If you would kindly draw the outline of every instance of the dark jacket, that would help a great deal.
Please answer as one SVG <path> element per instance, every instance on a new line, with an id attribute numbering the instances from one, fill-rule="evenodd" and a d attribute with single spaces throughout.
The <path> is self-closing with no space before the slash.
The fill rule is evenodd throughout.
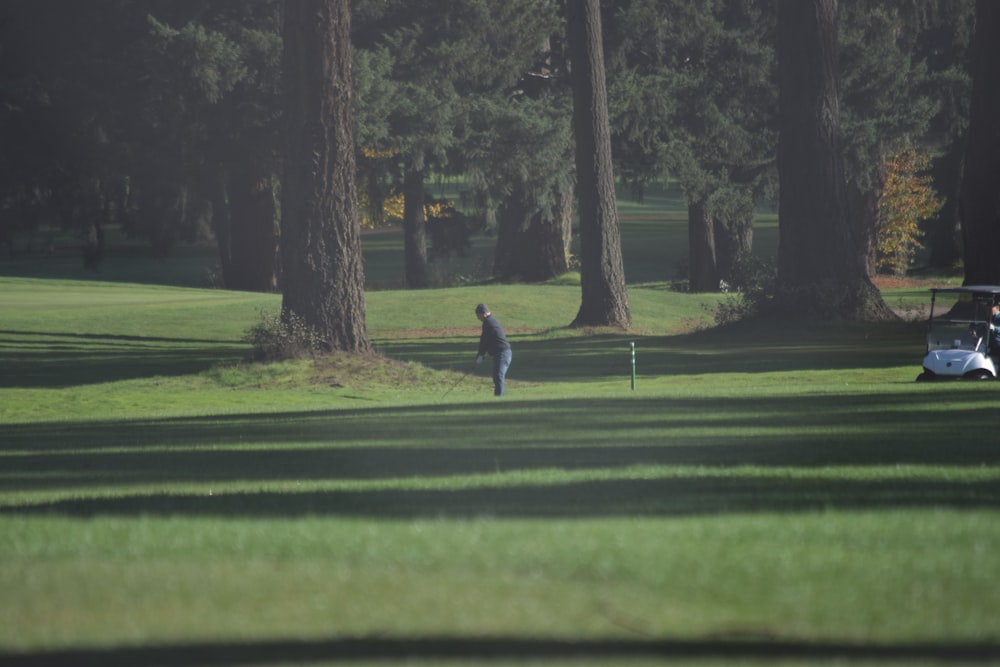
<path id="1" fill-rule="evenodd" d="M 478 356 L 482 356 L 487 353 L 491 355 L 495 356 L 505 350 L 510 349 L 505 333 L 498 321 L 492 315 L 483 320 L 482 326 L 482 332 L 479 344 Z"/>

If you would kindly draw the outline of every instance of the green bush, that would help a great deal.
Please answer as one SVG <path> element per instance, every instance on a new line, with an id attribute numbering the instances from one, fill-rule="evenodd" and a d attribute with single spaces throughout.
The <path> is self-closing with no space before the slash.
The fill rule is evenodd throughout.
<path id="1" fill-rule="evenodd" d="M 321 348 L 321 336 L 299 316 L 291 312 L 271 313 L 261 310 L 260 321 L 248 330 L 242 340 L 253 346 L 253 360 L 266 362 L 309 357 L 314 357 Z"/>
<path id="2" fill-rule="evenodd" d="M 749 254 L 742 254 L 735 259 L 729 287 L 734 292 L 717 306 L 715 313 L 715 322 L 720 325 L 729 324 L 755 315 L 766 309 L 774 299 L 777 273 L 774 261 L 769 259 L 762 259 Z"/>

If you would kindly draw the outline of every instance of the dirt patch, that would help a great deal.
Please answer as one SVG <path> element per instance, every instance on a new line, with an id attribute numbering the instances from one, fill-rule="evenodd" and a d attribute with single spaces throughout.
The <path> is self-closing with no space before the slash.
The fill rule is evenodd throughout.
<path id="1" fill-rule="evenodd" d="M 930 287 L 940 285 L 940 280 L 925 279 L 906 277 L 884 276 L 877 276 L 872 279 L 875 286 L 880 289 L 892 289 L 914 287 Z"/>

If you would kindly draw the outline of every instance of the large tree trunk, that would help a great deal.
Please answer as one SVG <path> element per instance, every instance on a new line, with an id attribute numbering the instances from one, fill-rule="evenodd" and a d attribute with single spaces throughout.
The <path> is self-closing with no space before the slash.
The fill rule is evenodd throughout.
<path id="1" fill-rule="evenodd" d="M 573 88 L 573 114 L 576 145 L 577 190 L 579 202 L 581 249 L 581 306 L 571 326 L 617 326 L 628 329 L 631 323 L 623 265 L 612 161 L 599 0 L 572 0 L 566 4 L 568 40 Z"/>
<path id="2" fill-rule="evenodd" d="M 866 276 L 872 279 L 877 273 L 877 242 L 881 205 L 885 181 L 885 170 L 883 165 L 879 165 L 869 188 L 863 191 L 855 184 L 848 185 L 849 218 L 853 223 L 854 237 L 858 254 Z"/>
<path id="3" fill-rule="evenodd" d="M 568 269 L 569 246 L 571 239 L 573 193 L 571 189 L 556 193 L 552 211 L 545 215 L 527 203 L 521 193 L 516 191 L 501 206 L 498 217 L 498 234 L 494 265 L 494 278 L 503 281 L 521 280 L 531 282 L 542 282 L 564 274 Z"/>
<path id="4" fill-rule="evenodd" d="M 719 288 L 719 277 L 717 268 L 714 221 L 704 200 L 688 203 L 689 276 L 689 286 L 691 292 L 717 292 Z"/>
<path id="5" fill-rule="evenodd" d="M 286 93 L 287 151 L 282 196 L 282 226 L 281 233 L 283 314 L 300 317 L 315 330 L 327 350 L 365 352 L 371 349 L 365 326 L 364 282 L 355 180 L 355 157 L 353 140 L 350 17 L 349 0 L 300 0 L 285 3 L 284 64 Z"/>
<path id="6" fill-rule="evenodd" d="M 997 84 L 997 73 L 1000 69 L 1000 4 L 995 0 L 978 0 L 976 7 L 976 27 L 973 69 L 973 87 L 968 138 L 961 198 L 962 235 L 964 246 L 965 284 L 1000 284 L 1000 178 L 1000 88 Z"/>
<path id="7" fill-rule="evenodd" d="M 748 257 L 752 253 L 753 241 L 753 215 L 751 210 L 746 216 L 741 214 L 726 220 L 715 220 L 715 234 L 716 262 L 719 278 L 731 283 L 736 279 L 744 276 L 733 276 L 738 260 Z"/>
<path id="8" fill-rule="evenodd" d="M 424 175 L 419 171 L 411 169 L 407 171 L 404 177 L 403 193 L 404 197 L 403 224 L 406 287 L 413 289 L 428 287 Z"/>
<path id="9" fill-rule="evenodd" d="M 224 283 L 227 289 L 253 291 L 272 292 L 277 289 L 277 238 L 275 226 L 276 209 L 270 174 L 257 163 L 234 166 L 230 173 L 221 177 L 213 205 L 213 224 L 219 251 Z"/>
<path id="10" fill-rule="evenodd" d="M 965 135 L 955 139 L 943 155 L 934 160 L 932 170 L 936 190 L 946 195 L 942 209 L 927 225 L 929 254 L 928 263 L 931 268 L 949 271 L 957 267 L 962 257 L 961 240 L 961 220 L 959 203 L 961 195 L 966 147 Z"/>
<path id="11" fill-rule="evenodd" d="M 518 257 L 518 247 L 521 242 L 521 229 L 527 226 L 527 219 L 530 214 L 520 191 L 516 189 L 499 206 L 496 213 L 496 221 L 497 239 L 494 253 L 493 272 L 493 277 L 502 282 L 509 282 L 518 279 L 521 264 Z"/>
<path id="12" fill-rule="evenodd" d="M 854 319 L 872 319 L 892 316 L 868 277 L 850 226 L 844 164 L 841 146 L 838 80 L 837 0 L 779 0 L 779 88 L 780 92 L 778 165 L 780 179 L 778 277 L 779 304 L 798 312 Z"/>

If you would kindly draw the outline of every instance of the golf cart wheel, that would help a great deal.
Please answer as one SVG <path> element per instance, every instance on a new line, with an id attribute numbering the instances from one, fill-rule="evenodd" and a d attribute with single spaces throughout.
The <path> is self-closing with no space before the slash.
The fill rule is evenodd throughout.
<path id="1" fill-rule="evenodd" d="M 924 371 L 916 377 L 916 382 L 924 382 L 933 381 L 935 378 L 935 374 L 929 371 Z"/>
<path id="2" fill-rule="evenodd" d="M 989 380 L 993 379 L 993 375 L 989 371 L 982 369 L 970 372 L 964 376 L 964 379 L 973 380 Z"/>

